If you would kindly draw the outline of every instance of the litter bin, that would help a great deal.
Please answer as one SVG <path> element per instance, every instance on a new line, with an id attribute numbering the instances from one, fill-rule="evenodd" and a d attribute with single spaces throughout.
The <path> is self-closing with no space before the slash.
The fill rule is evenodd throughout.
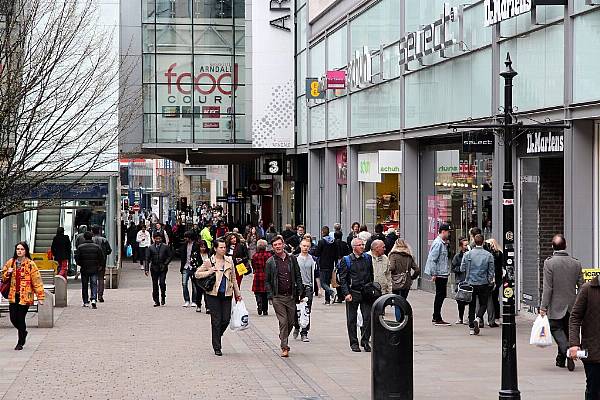
<path id="1" fill-rule="evenodd" d="M 389 399 L 413 400 L 413 319 L 411 306 L 403 297 L 393 294 L 389 294 L 380 297 L 373 305 L 371 318 L 372 330 L 372 353 L 371 357 L 372 375 L 372 400 Z M 395 306 L 388 311 L 386 316 L 387 306 Z"/>

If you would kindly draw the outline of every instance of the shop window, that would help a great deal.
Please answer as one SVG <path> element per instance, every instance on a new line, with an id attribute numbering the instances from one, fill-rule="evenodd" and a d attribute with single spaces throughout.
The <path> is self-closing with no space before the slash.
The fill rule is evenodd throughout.
<path id="1" fill-rule="evenodd" d="M 595 100 L 600 98 L 600 81 L 598 78 L 598 67 L 600 64 L 600 10 L 595 12 L 579 16 L 574 19 L 574 38 L 573 42 L 574 48 L 573 75 L 573 99 L 574 103 Z"/>
<path id="2" fill-rule="evenodd" d="M 384 225 L 384 231 L 390 228 L 399 229 L 400 188 L 401 174 L 382 174 L 382 179 L 380 183 L 374 183 L 362 182 L 362 207 L 363 211 L 362 220 L 368 227 L 372 233 L 375 225 L 380 223 Z"/>

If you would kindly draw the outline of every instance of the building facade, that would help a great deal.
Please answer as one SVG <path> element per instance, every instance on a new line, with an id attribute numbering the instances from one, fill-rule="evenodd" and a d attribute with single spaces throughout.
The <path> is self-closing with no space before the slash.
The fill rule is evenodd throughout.
<path id="1" fill-rule="evenodd" d="M 519 7 L 504 8 L 504 1 L 477 1 L 465 6 L 461 1 L 409 0 L 361 0 L 296 2 L 296 83 L 297 154 L 306 154 L 308 173 L 306 221 L 310 232 L 317 232 L 320 226 L 341 222 L 346 232 L 354 220 L 368 225 L 371 230 L 377 222 L 396 229 L 411 243 L 421 265 L 425 263 L 428 249 L 442 221 L 452 224 L 451 250 L 455 252 L 458 239 L 475 226 L 502 242 L 502 195 L 504 144 L 492 131 L 447 129 L 450 123 L 490 124 L 503 110 L 503 81 L 499 75 L 509 52 L 516 72 L 513 100 L 517 119 L 526 123 L 565 120 L 571 128 L 554 132 L 525 131 L 514 144 L 513 180 L 516 186 L 518 296 L 524 304 L 536 307 L 540 302 L 542 262 L 551 254 L 550 240 L 554 233 L 563 232 L 569 243 L 568 251 L 589 268 L 598 265 L 600 238 L 598 230 L 600 83 L 595 72 L 600 61 L 600 8 L 587 0 L 564 1 L 565 5 L 536 5 L 524 0 Z M 344 70 L 347 76 L 345 88 L 327 90 L 327 73 Z M 305 88 L 305 78 L 317 78 L 325 98 L 316 100 Z M 421 279 L 424 289 L 430 284 Z"/>

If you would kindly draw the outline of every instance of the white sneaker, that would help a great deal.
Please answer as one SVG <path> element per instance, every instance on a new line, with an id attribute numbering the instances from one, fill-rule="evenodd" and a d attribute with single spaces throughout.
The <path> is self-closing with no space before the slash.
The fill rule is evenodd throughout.
<path id="1" fill-rule="evenodd" d="M 190 306 L 192 307 L 196 307 L 197 306 L 195 302 L 191 302 Z"/>
<path id="2" fill-rule="evenodd" d="M 463 320 L 459 319 L 455 322 L 456 325 L 460 325 L 464 324 Z"/>
<path id="3" fill-rule="evenodd" d="M 189 307 L 190 306 L 190 302 L 187 302 L 187 301 L 181 306 L 184 307 Z"/>
<path id="4" fill-rule="evenodd" d="M 469 335 L 475 335 L 474 329 L 472 328 L 470 328 L 469 331 Z"/>
<path id="5" fill-rule="evenodd" d="M 82 307 L 89 307 L 89 303 L 83 303 Z"/>
<path id="6" fill-rule="evenodd" d="M 141 270 L 144 270 L 144 267 L 142 266 L 141 265 L 139 269 Z"/>

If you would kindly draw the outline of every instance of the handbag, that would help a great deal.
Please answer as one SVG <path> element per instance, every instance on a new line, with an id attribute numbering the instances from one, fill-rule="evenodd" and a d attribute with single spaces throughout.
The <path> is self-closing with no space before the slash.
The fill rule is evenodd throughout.
<path id="1" fill-rule="evenodd" d="M 466 282 L 460 282 L 457 286 L 457 291 L 455 296 L 455 300 L 460 301 L 467 303 L 470 303 L 472 300 L 473 290 L 473 286 L 470 285 Z"/>
<path id="2" fill-rule="evenodd" d="M 12 273 L 11 273 L 7 275 L 7 279 L 3 280 L 1 280 L 0 287 L 0 292 L 2 296 L 6 299 L 10 298 L 9 297 L 11 282 L 11 277 Z M 12 267 L 14 267 L 14 261 L 13 259 Z"/>
<path id="3" fill-rule="evenodd" d="M 364 299 L 368 302 L 372 304 L 373 303 L 382 295 L 382 290 L 381 285 L 377 282 L 370 282 L 365 285 L 362 290 L 361 293 Z"/>
<path id="4" fill-rule="evenodd" d="M 202 278 L 196 280 L 197 284 L 203 291 L 208 292 L 212 291 L 215 285 L 216 281 L 216 273 L 209 275 L 208 277 Z"/>

